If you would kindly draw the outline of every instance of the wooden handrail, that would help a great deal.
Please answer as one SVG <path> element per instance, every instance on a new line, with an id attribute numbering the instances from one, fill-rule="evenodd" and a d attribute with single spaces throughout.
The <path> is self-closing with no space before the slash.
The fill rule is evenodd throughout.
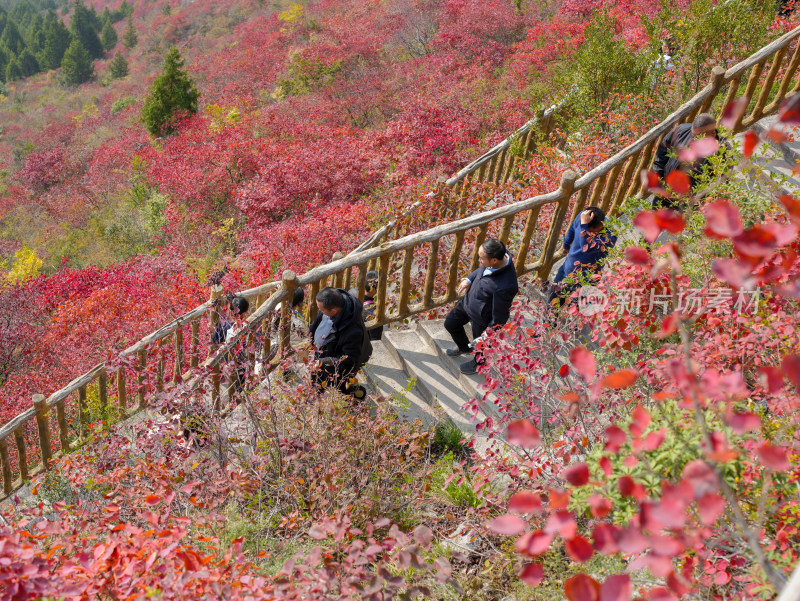
<path id="1" fill-rule="evenodd" d="M 800 64 L 800 45 L 789 55 L 789 45 L 800 36 L 800 27 L 784 35 L 726 71 L 715 67 L 707 85 L 679 108 L 631 144 L 578 178 L 569 170 L 562 175 L 560 189 L 472 215 L 377 245 L 377 232 L 351 254 L 315 268 L 298 277 L 286 271 L 283 279 L 237 293 L 251 300 L 255 308 L 244 327 L 201 362 L 198 355 L 200 320 L 207 316 L 213 329 L 216 312 L 211 309 L 220 291 L 214 289 L 212 298 L 121 351 L 119 358 L 135 358 L 135 368 L 122 367 L 114 374 L 120 415 L 128 416 L 127 382 L 134 384 L 137 401 L 134 411 L 146 407 L 151 390 L 146 371 L 149 353 L 157 363 L 156 386 L 162 388 L 170 381 L 185 381 L 193 391 L 200 387 L 210 369 L 218 404 L 220 364 L 241 341 L 254 339 L 257 328 L 262 327 L 296 286 L 309 286 L 313 294 L 329 282 L 350 283 L 354 267 L 359 270 L 356 284 L 360 297 L 364 291 L 366 268 L 378 267 L 380 278 L 375 318 L 369 325 L 383 325 L 445 305 L 456 299 L 455 282 L 458 274 L 475 262 L 474 245 L 493 231 L 508 241 L 515 236 L 519 245 L 516 268 L 519 274 L 536 272 L 545 278 L 555 261 L 564 254 L 557 244 L 563 228 L 588 203 L 601 203 L 613 216 L 624 200 L 642 190 L 638 172 L 649 167 L 657 141 L 677 124 L 711 107 L 725 89 L 725 103 L 732 101 L 739 93 L 739 84 L 749 72 L 744 94 L 756 103 L 734 126 L 736 132 L 763 115 L 775 114 L 785 94 L 800 91 L 800 82 L 794 79 Z M 6 496 L 34 473 L 46 469 L 48 460 L 71 448 L 67 428 L 66 400 L 77 392 L 80 435 L 85 437 L 87 388 L 95 383 L 102 410 L 108 406 L 108 364 L 100 363 L 46 398 L 35 394 L 35 404 L 0 427 L 0 471 Z M 538 122 L 544 130 L 552 125 L 555 107 L 550 108 L 443 183 L 454 187 L 472 173 L 479 179 L 505 182 L 516 163 L 508 151 L 515 137 L 524 136 L 526 150 L 533 146 L 533 129 Z M 30 468 L 22 428 L 36 419 L 42 463 Z M 48 413 L 56 406 L 61 451 L 52 453 Z M 537 225 L 544 206 L 555 205 L 544 239 L 536 242 Z M 20 478 L 14 482 L 7 439 L 13 434 L 18 454 Z M 280 316 L 279 342 L 283 350 L 289 346 L 288 326 L 289 312 L 285 307 Z M 172 377 L 164 377 L 165 355 L 172 347 L 165 344 L 171 335 L 175 339 Z M 183 326 L 191 324 L 189 367 L 184 374 Z M 414 288 L 411 278 L 414 257 L 420 260 L 419 272 L 425 273 L 424 282 Z M 390 297 L 389 290 L 401 290 L 403 298 Z M 125 371 L 133 368 L 136 378 L 128 379 Z M 386 234 L 393 227 L 392 222 L 380 229 Z M 309 318 L 314 315 L 315 304 L 309 303 Z M 527 257 L 538 249 L 539 255 L 530 262 Z M 398 287 L 389 288 L 388 280 L 397 280 Z M 266 335 L 262 346 L 268 353 L 269 341 Z M 442 265 L 440 253 L 450 258 Z M 157 343 L 159 352 L 147 353 Z M 771 56 L 773 62 L 764 70 Z"/>

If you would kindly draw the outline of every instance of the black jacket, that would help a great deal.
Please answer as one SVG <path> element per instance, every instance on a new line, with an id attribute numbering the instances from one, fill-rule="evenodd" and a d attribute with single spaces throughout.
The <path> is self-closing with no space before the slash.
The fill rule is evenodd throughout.
<path id="1" fill-rule="evenodd" d="M 662 179 L 680 167 L 681 164 L 677 156 L 680 149 L 688 148 L 693 140 L 692 127 L 688 122 L 677 126 L 668 133 L 664 135 L 658 146 L 652 166 L 652 170 Z"/>
<path id="2" fill-rule="evenodd" d="M 315 356 L 321 363 L 338 366 L 337 372 L 343 374 L 355 373 L 370 359 L 372 348 L 364 323 L 362 314 L 363 310 L 362 303 L 343 289 L 338 289 L 345 296 L 345 307 L 333 320 L 333 326 L 322 347 L 316 352 Z M 310 326 L 311 337 L 313 342 L 314 334 L 324 315 L 320 312 Z"/>
<path id="3" fill-rule="evenodd" d="M 463 300 L 465 309 L 473 324 L 487 329 L 497 325 L 505 324 L 508 320 L 513 299 L 519 290 L 517 276 L 513 262 L 510 257 L 507 265 L 485 276 L 483 274 L 485 268 L 481 266 L 468 276 L 472 283 Z"/>

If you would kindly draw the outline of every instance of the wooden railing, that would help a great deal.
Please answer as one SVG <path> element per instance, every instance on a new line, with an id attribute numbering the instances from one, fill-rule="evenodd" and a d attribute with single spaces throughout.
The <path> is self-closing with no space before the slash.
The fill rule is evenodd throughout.
<path id="1" fill-rule="evenodd" d="M 189 384 L 191 389 L 208 391 L 215 406 L 219 406 L 221 364 L 230 351 L 243 341 L 262 340 L 263 350 L 250 358 L 270 356 L 270 317 L 298 286 L 307 286 L 310 300 L 326 285 L 357 289 L 360 299 L 364 296 L 367 269 L 376 267 L 379 273 L 375 316 L 370 326 L 386 325 L 435 309 L 456 300 L 459 277 L 478 266 L 477 247 L 489 236 L 500 237 L 513 251 L 517 273 L 546 277 L 563 252 L 559 243 L 563 230 L 585 206 L 596 205 L 615 215 L 624 200 L 643 191 L 639 173 L 650 165 L 656 145 L 677 123 L 691 121 L 699 112 L 719 112 L 737 97 L 748 97 L 747 109 L 732 127 L 738 133 L 764 116 L 776 113 L 784 97 L 800 91 L 800 81 L 796 77 L 800 60 L 799 27 L 728 70 L 713 68 L 709 83 L 691 99 L 632 144 L 582 176 L 567 170 L 555 191 L 447 223 L 370 248 L 360 250 L 298 276 L 287 270 L 282 280 L 242 292 L 255 308 L 244 327 L 226 344 L 218 348 L 205 344 L 218 321 L 212 304 L 222 291 L 214 289 L 211 299 L 121 352 L 118 366 L 101 363 L 49 397 L 35 395 L 32 407 L 0 428 L 0 458 L 4 492 L 8 495 L 33 474 L 46 468 L 51 459 L 87 437 L 89 425 L 89 396 L 96 400 L 95 412 L 105 419 L 113 403 L 120 418 L 147 406 L 150 398 L 168 386 L 167 380 Z M 499 181 L 508 176 L 515 162 L 504 142 L 462 171 Z M 281 305 L 279 343 L 284 352 L 290 347 L 288 302 Z M 38 440 L 37 465 L 31 468 L 25 430 L 31 439 Z M 53 407 L 59 448 L 55 453 L 51 439 Z M 312 320 L 317 312 L 315 302 L 308 302 L 307 317 Z M 533 127 L 523 135 L 534 141 Z M 200 364 L 200 351 L 207 351 L 207 358 Z M 15 451 L 16 466 L 9 451 Z"/>

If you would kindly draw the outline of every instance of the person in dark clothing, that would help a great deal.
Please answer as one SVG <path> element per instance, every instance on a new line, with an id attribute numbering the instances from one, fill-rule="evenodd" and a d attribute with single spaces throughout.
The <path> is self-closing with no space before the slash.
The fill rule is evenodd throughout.
<path id="1" fill-rule="evenodd" d="M 604 224 L 606 214 L 598 207 L 593 206 L 586 209 L 574 220 L 565 236 L 563 247 L 567 254 L 553 281 L 548 299 L 548 305 L 563 305 L 565 300 L 577 286 L 577 276 L 582 273 L 590 273 L 595 272 L 602 266 L 602 261 L 616 242 L 617 236 L 607 231 Z M 569 282 L 563 281 L 572 275 Z"/>
<path id="2" fill-rule="evenodd" d="M 455 357 L 464 354 L 472 353 L 475 341 L 483 336 L 490 329 L 501 326 L 509 319 L 512 302 L 519 290 L 516 269 L 503 241 L 492 238 L 485 241 L 479 249 L 480 266 L 471 274 L 462 280 L 458 288 L 458 293 L 464 295 L 456 304 L 446 317 L 444 326 L 458 347 L 446 351 L 447 355 Z M 477 352 L 470 360 L 460 366 L 461 373 L 475 374 L 482 358 Z M 471 323 L 473 339 L 472 346 L 463 328 L 467 323 Z"/>
<path id="3" fill-rule="evenodd" d="M 233 337 L 245 324 L 246 315 L 249 310 L 249 302 L 244 296 L 234 296 L 229 303 L 230 320 L 223 313 L 219 313 L 219 321 L 212 335 L 212 345 L 223 345 L 230 341 Z M 236 375 L 234 384 L 235 392 L 241 392 L 244 388 L 247 370 L 247 360 L 246 351 L 240 348 L 231 352 L 225 356 L 225 361 L 233 361 L 236 366 L 235 371 Z"/>
<path id="4" fill-rule="evenodd" d="M 310 331 L 318 364 L 313 377 L 316 383 L 322 390 L 329 385 L 334 385 L 342 392 L 349 392 L 348 382 L 371 357 L 372 347 L 364 324 L 362 303 L 343 289 L 325 287 L 317 294 L 316 301 L 319 312 L 310 327 Z"/>
<path id="5" fill-rule="evenodd" d="M 683 171 L 689 176 L 692 186 L 696 185 L 698 177 L 707 163 L 707 157 L 698 159 L 692 162 L 682 162 L 678 156 L 681 150 L 689 148 L 693 140 L 708 136 L 712 136 L 719 141 L 719 134 L 716 123 L 716 119 L 709 113 L 701 113 L 690 123 L 680 124 L 663 137 L 657 149 L 652 168 L 653 172 L 657 174 L 663 183 L 672 172 L 679 170 Z M 656 196 L 653 200 L 653 208 L 657 208 L 662 206 L 675 209 L 679 208 L 680 204 L 676 199 L 668 198 L 663 198 Z"/>

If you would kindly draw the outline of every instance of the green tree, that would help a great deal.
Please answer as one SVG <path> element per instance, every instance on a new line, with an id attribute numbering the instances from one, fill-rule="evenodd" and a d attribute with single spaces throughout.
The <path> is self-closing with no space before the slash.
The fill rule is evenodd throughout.
<path id="1" fill-rule="evenodd" d="M 8 82 L 20 79 L 22 78 L 22 71 L 17 57 L 12 57 L 10 61 L 8 62 L 5 73 L 5 81 Z"/>
<path id="2" fill-rule="evenodd" d="M 44 29 L 44 23 L 41 14 L 36 14 L 29 27 L 27 39 L 27 46 L 34 54 L 38 54 L 43 50 L 46 37 Z"/>
<path id="3" fill-rule="evenodd" d="M 60 20 L 56 19 L 49 24 L 46 33 L 45 44 L 42 56 L 42 67 L 49 69 L 55 69 L 60 66 L 64 55 L 71 42 L 71 36 L 68 30 Z"/>
<path id="4" fill-rule="evenodd" d="M 109 65 L 109 71 L 112 79 L 119 79 L 126 76 L 128 73 L 128 62 L 120 52 L 117 52 Z"/>
<path id="5" fill-rule="evenodd" d="M 167 53 L 162 68 L 162 73 L 156 78 L 144 103 L 141 116 L 143 121 L 152 135 L 163 136 L 173 132 L 175 128 L 174 123 L 176 117 L 182 112 L 193 114 L 197 112 L 199 94 L 194 83 L 183 68 L 184 62 L 178 49 L 173 46 Z"/>
<path id="6" fill-rule="evenodd" d="M 80 0 L 77 0 L 74 6 L 74 12 L 70 23 L 69 30 L 73 38 L 79 40 L 92 59 L 101 57 L 103 54 L 103 48 L 97 33 L 98 28 L 95 28 L 93 20 L 92 14 Z"/>
<path id="7" fill-rule="evenodd" d="M 6 69 L 9 62 L 11 58 L 7 50 L 0 46 L 0 83 L 6 83 Z"/>
<path id="8" fill-rule="evenodd" d="M 32 52 L 26 48 L 20 54 L 17 58 L 23 77 L 28 77 L 41 71 L 40 65 Z"/>
<path id="9" fill-rule="evenodd" d="M 127 25 L 123 35 L 123 45 L 129 50 L 136 46 L 138 42 L 138 36 L 132 22 L 132 17 L 128 15 L 127 21 Z"/>
<path id="10" fill-rule="evenodd" d="M 87 81 L 94 75 L 94 69 L 90 54 L 82 44 L 79 39 L 74 38 L 64 55 L 61 66 L 65 82 L 70 85 L 78 85 Z"/>
<path id="11" fill-rule="evenodd" d="M 122 18 L 130 18 L 134 11 L 133 7 L 127 0 L 123 0 L 118 10 Z"/>
<path id="12" fill-rule="evenodd" d="M 102 29 L 100 39 L 101 39 L 101 43 L 105 51 L 109 51 L 115 47 L 118 41 L 118 36 L 110 20 L 107 20 Z"/>
<path id="13" fill-rule="evenodd" d="M 25 47 L 24 41 L 14 20 L 8 19 L 0 37 L 0 44 L 4 46 L 15 54 L 19 54 Z"/>

